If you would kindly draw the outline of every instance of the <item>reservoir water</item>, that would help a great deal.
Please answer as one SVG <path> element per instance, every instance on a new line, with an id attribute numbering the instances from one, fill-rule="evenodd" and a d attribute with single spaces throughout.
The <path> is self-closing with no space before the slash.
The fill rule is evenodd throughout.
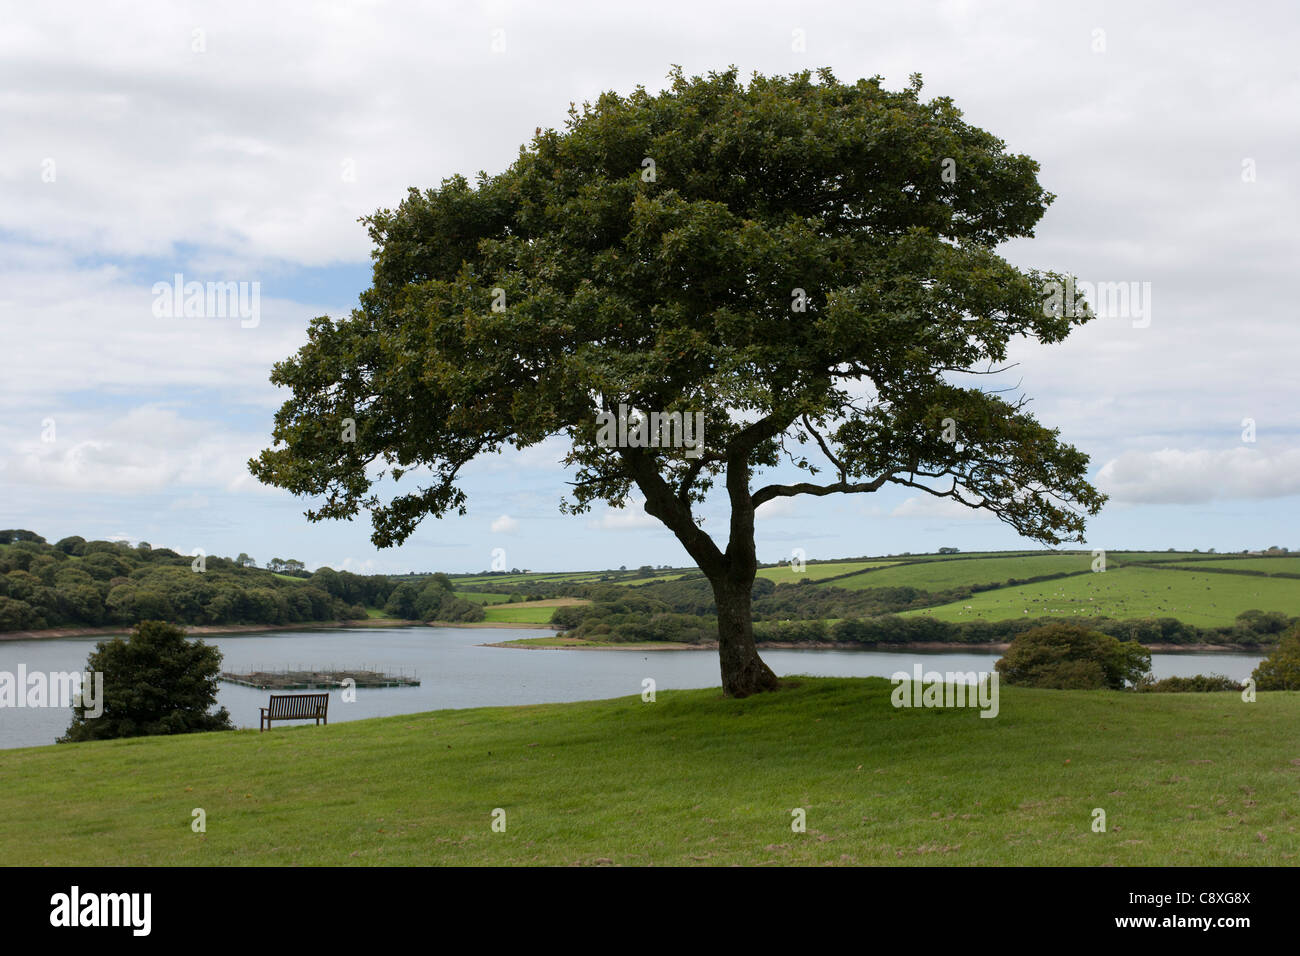
<path id="1" fill-rule="evenodd" d="M 527 650 L 487 647 L 486 643 L 553 634 L 548 630 L 414 627 L 284 631 L 204 636 L 203 640 L 222 649 L 224 671 L 351 668 L 403 673 L 420 678 L 420 687 L 359 689 L 355 703 L 343 703 L 340 692 L 331 692 L 329 721 L 334 722 L 452 708 L 561 702 L 640 695 L 644 678 L 653 678 L 657 690 L 720 686 L 717 651 L 697 650 Z M 801 649 L 762 650 L 763 659 L 780 675 L 886 677 L 920 663 L 925 671 L 949 672 L 991 671 L 1000 653 Z M 59 672 L 82 670 L 99 637 L 0 642 L 0 671 Z M 70 708 L 0 708 L 0 749 L 52 744 L 69 726 Z M 1244 681 L 1261 659 L 1257 653 L 1154 653 L 1152 666 L 1156 677 L 1217 673 Z M 219 698 L 238 727 L 255 727 L 270 692 L 221 682 Z"/>

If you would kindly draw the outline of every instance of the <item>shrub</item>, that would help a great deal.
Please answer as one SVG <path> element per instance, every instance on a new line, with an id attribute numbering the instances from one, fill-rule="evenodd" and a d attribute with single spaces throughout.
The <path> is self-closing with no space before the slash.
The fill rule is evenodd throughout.
<path id="1" fill-rule="evenodd" d="M 1300 625 L 1296 625 L 1286 632 L 1271 655 L 1261 662 L 1252 674 L 1258 690 L 1300 690 Z"/>
<path id="2" fill-rule="evenodd" d="M 550 625 L 560 630 L 568 630 L 578 626 L 586 615 L 586 607 L 579 605 L 557 607 L 552 616 Z"/>
<path id="3" fill-rule="evenodd" d="M 1174 676 L 1155 681 L 1140 683 L 1136 689 L 1143 692 L 1211 692 L 1240 691 L 1241 683 L 1223 675 L 1212 674 L 1210 675 L 1196 675 L 1189 677 Z"/>
<path id="4" fill-rule="evenodd" d="M 1053 623 L 1025 631 L 1013 640 L 1005 655 L 994 665 L 1008 684 L 1055 689 L 1122 689 L 1128 684 L 1139 684 L 1150 671 L 1150 652 L 1135 642 L 1122 642 L 1098 631 L 1074 624 Z"/>
<path id="5" fill-rule="evenodd" d="M 88 717 L 83 708 L 73 707 L 73 721 L 61 742 L 186 733 L 233 729 L 228 711 L 223 707 L 213 714 L 208 711 L 215 705 L 222 653 L 215 647 L 187 639 L 183 629 L 161 621 L 142 621 L 128 638 L 99 642 L 87 661 L 87 671 L 103 673 L 103 712 L 97 717 Z"/>

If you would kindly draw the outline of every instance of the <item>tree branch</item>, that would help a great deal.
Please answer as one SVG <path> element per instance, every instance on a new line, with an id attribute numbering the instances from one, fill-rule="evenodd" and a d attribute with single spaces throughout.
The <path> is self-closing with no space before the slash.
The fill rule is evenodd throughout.
<path id="1" fill-rule="evenodd" d="M 803 494 L 815 496 L 822 496 L 839 493 L 867 493 L 876 491 L 888 481 L 893 480 L 893 473 L 889 473 L 867 482 L 850 483 L 843 481 L 828 485 L 817 485 L 810 483 L 800 483 L 789 485 L 769 485 L 752 494 L 752 500 L 755 508 L 766 502 L 779 497 L 791 497 Z"/>

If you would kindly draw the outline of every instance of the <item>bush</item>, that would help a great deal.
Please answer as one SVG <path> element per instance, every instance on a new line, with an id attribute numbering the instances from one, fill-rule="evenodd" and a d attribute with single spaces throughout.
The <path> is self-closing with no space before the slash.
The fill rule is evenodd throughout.
<path id="1" fill-rule="evenodd" d="M 1139 684 L 1137 690 L 1144 692 L 1212 692 L 1239 691 L 1242 684 L 1223 675 L 1212 674 L 1210 675 L 1196 675 L 1189 677 L 1170 677 L 1157 681 L 1153 681 Z"/>
<path id="2" fill-rule="evenodd" d="M 73 721 L 61 742 L 186 733 L 233 729 L 228 711 L 223 707 L 215 713 L 208 712 L 215 704 L 222 656 L 220 650 L 201 641 L 188 642 L 183 629 L 160 621 L 142 621 L 128 638 L 99 642 L 87 661 L 87 670 L 103 674 L 103 710 L 99 717 L 88 717 L 83 708 L 73 707 Z"/>
<path id="3" fill-rule="evenodd" d="M 1054 623 L 1031 629 L 1017 636 L 1012 642 L 1005 655 L 994 665 L 1008 684 L 1055 689 L 1122 689 L 1128 684 L 1139 685 L 1150 671 L 1150 652 L 1135 642 L 1123 642 L 1100 632 L 1074 624 Z"/>
<path id="4" fill-rule="evenodd" d="M 586 607 L 579 605 L 557 607 L 551 618 L 550 625 L 560 630 L 567 630 L 577 627 L 582 621 L 586 613 Z"/>
<path id="5" fill-rule="evenodd" d="M 421 593 L 417 585 L 410 582 L 403 582 L 393 590 L 383 608 L 385 615 L 392 618 L 411 619 L 416 619 L 418 615 L 416 605 Z"/>
<path id="6" fill-rule="evenodd" d="M 1284 635 L 1271 655 L 1261 662 L 1252 674 L 1258 690 L 1300 690 L 1300 625 L 1295 625 Z"/>

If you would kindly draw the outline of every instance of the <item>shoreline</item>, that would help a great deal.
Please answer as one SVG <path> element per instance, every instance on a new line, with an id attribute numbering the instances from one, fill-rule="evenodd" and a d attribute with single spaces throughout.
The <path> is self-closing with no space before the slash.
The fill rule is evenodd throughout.
<path id="1" fill-rule="evenodd" d="M 1004 653 L 1010 647 L 1010 643 L 990 643 L 982 644 L 935 642 L 914 642 L 867 645 L 830 642 L 756 642 L 757 649 L 800 649 L 864 651 L 916 651 L 988 653 Z M 653 642 L 610 644 L 523 644 L 512 641 L 486 643 L 479 646 L 529 650 L 567 650 L 618 651 L 685 650 L 718 651 L 717 641 L 696 644 L 665 642 Z M 1220 652 L 1254 654 L 1262 654 L 1268 645 L 1152 644 L 1143 646 L 1152 653 L 1211 653 Z"/>
<path id="2" fill-rule="evenodd" d="M 265 624 L 177 625 L 186 631 L 187 636 L 250 633 L 285 630 L 328 630 L 375 627 L 424 626 L 423 622 L 414 622 L 401 619 L 376 618 L 339 621 L 316 621 L 287 624 Z M 104 626 L 100 627 L 75 627 L 5 632 L 0 633 L 0 641 L 37 640 L 89 637 L 127 637 L 131 631 L 131 626 Z M 432 624 L 431 626 L 454 626 L 458 625 Z"/>
<path id="3" fill-rule="evenodd" d="M 403 619 L 375 618 L 374 619 L 282 624 L 177 625 L 185 629 L 187 636 L 254 633 L 289 630 L 333 630 L 405 627 L 436 627 L 443 628 L 551 630 L 557 639 L 563 633 L 550 625 L 524 622 L 471 622 L 411 621 Z M 981 644 L 942 642 L 881 643 L 866 645 L 824 641 L 816 642 L 782 642 L 756 641 L 757 649 L 861 650 L 870 651 L 992 652 L 1003 653 L 1011 646 L 1005 642 Z M 486 642 L 478 646 L 531 650 L 695 650 L 718 651 L 718 643 L 714 641 L 697 644 L 669 642 L 652 642 L 617 644 L 522 644 L 515 641 Z M 130 634 L 130 626 L 106 626 L 101 627 L 61 628 L 0 633 L 0 641 L 45 640 L 90 637 L 124 637 Z M 1242 653 L 1263 655 L 1272 645 L 1222 645 L 1198 643 L 1194 644 L 1152 644 L 1143 646 L 1152 653 Z"/>
<path id="4" fill-rule="evenodd" d="M 758 641 L 753 645 L 760 650 L 930 650 L 934 652 L 1006 653 L 1011 644 L 950 644 L 943 641 L 912 641 L 902 644 L 838 644 L 833 641 Z M 708 641 L 704 644 L 677 644 L 672 641 L 650 641 L 646 643 L 610 644 L 518 644 L 513 641 L 494 641 L 488 644 L 480 644 L 481 648 L 505 648 L 513 650 L 718 650 L 718 641 Z M 1265 645 L 1219 644 L 1143 644 L 1144 648 L 1155 654 L 1191 653 L 1196 654 L 1216 653 L 1263 654 Z"/>

